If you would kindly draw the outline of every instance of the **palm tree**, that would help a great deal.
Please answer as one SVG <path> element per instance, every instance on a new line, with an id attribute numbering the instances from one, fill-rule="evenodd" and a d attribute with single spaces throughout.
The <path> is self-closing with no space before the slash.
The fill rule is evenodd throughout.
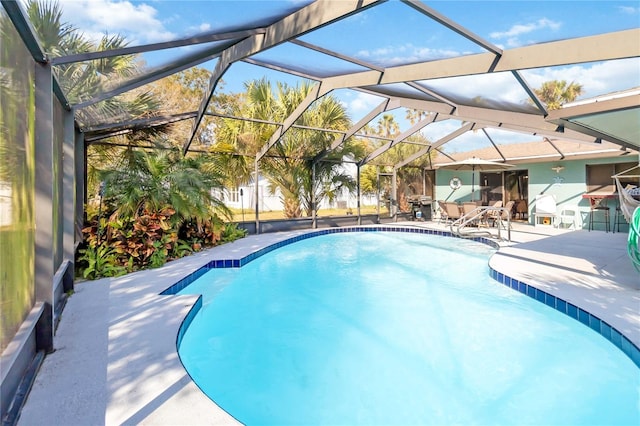
<path id="1" fill-rule="evenodd" d="M 399 126 L 392 114 L 385 114 L 378 120 L 377 127 L 377 132 L 380 136 L 387 137 L 393 137 L 399 133 Z"/>
<path id="2" fill-rule="evenodd" d="M 117 169 L 102 172 L 102 178 L 106 185 L 105 198 L 112 204 L 117 215 L 125 217 L 136 217 L 144 213 L 157 213 L 169 208 L 175 211 L 172 219 L 177 227 L 186 220 L 195 219 L 200 221 L 209 218 L 214 210 L 228 217 L 230 212 L 219 199 L 214 196 L 212 190 L 222 188 L 222 180 L 221 176 L 204 166 L 202 157 L 183 157 L 179 150 L 146 152 L 142 150 L 132 149 L 129 155 Z"/>
<path id="3" fill-rule="evenodd" d="M 30 0 L 27 4 L 27 13 L 42 46 L 47 54 L 54 57 L 127 47 L 128 43 L 122 35 L 104 35 L 97 44 L 89 40 L 72 25 L 63 21 L 63 12 L 58 2 Z M 108 85 L 114 85 L 136 75 L 139 71 L 140 63 L 134 55 L 125 55 L 78 63 L 73 63 L 56 66 L 53 70 L 68 100 L 74 105 L 91 99 L 108 89 Z M 76 111 L 76 119 L 81 123 L 86 125 L 126 118 L 139 118 L 154 114 L 158 111 L 159 105 L 149 93 L 140 92 L 133 96 L 120 95 Z"/>
<path id="4" fill-rule="evenodd" d="M 430 155 L 426 155 L 412 162 L 414 167 L 403 167 L 397 171 L 397 184 L 396 188 L 401 209 L 405 211 L 408 207 L 406 199 L 407 195 L 417 194 L 422 184 L 422 169 L 428 165 Z M 397 164 L 422 149 L 430 142 L 422 135 L 418 133 L 408 138 L 408 141 L 417 143 L 418 144 L 406 143 L 398 143 L 375 159 L 373 163 L 381 165 L 386 172 L 391 172 L 391 165 Z M 378 120 L 376 128 L 378 135 L 385 137 L 395 137 L 399 132 L 399 126 L 392 115 L 386 113 Z M 368 164 L 365 169 L 361 179 L 361 185 L 368 190 L 375 191 L 377 187 L 377 172 L 374 167 L 374 164 Z M 410 114 L 408 109 L 408 116 L 418 119 L 422 119 L 424 115 L 419 111 L 413 110 L 415 114 Z M 390 191 L 390 187 L 384 187 L 385 192 Z"/>
<path id="5" fill-rule="evenodd" d="M 571 102 L 581 95 L 584 87 L 580 84 L 573 82 L 569 84 L 564 80 L 552 80 L 543 83 L 539 89 L 534 89 L 534 93 L 547 105 L 548 110 L 552 110 L 559 109 L 565 103 Z"/>
<path id="6" fill-rule="evenodd" d="M 121 48 L 128 44 L 124 37 L 117 35 L 106 35 L 97 43 L 89 40 L 76 28 L 63 20 L 63 10 L 58 2 L 29 0 L 26 6 L 29 19 L 45 52 L 51 57 Z M 53 68 L 55 74 L 63 92 L 71 104 L 77 104 L 91 99 L 108 89 L 110 85 L 115 85 L 139 73 L 141 64 L 134 55 L 126 55 L 79 63 L 62 64 Z M 137 90 L 76 110 L 75 118 L 82 125 L 116 122 L 122 120 L 143 118 L 158 114 L 161 105 L 151 93 Z M 118 165 L 129 151 L 118 147 L 98 146 L 92 145 L 87 148 L 88 194 L 97 193 L 99 181 L 98 175 L 100 170 Z M 163 134 L 165 127 L 137 131 L 135 134 L 117 136 L 110 138 L 112 142 L 133 146 L 143 141 L 148 141 L 149 137 Z"/>
<path id="7" fill-rule="evenodd" d="M 411 125 L 414 125 L 415 123 L 420 121 L 428 116 L 430 114 L 427 112 L 422 110 L 412 109 L 407 109 L 405 118 L 409 120 Z"/>
<path id="8" fill-rule="evenodd" d="M 342 188 L 352 188 L 353 186 L 337 162 L 321 162 L 316 164 L 316 181 L 312 182 L 313 166 L 310 159 L 323 149 L 328 149 L 336 136 L 329 133 L 312 130 L 292 128 L 283 137 L 260 162 L 262 174 L 268 179 L 270 189 L 274 194 L 277 189 L 281 196 L 286 217 L 300 217 L 303 210 L 309 215 L 312 211 L 311 200 L 315 197 L 317 204 L 325 197 L 332 197 Z M 295 87 L 277 83 L 275 94 L 269 81 L 263 79 L 245 84 L 246 90 L 242 114 L 260 120 L 281 122 L 292 113 L 313 88 L 308 82 Z M 232 124 L 228 122 L 225 129 L 219 128 L 218 135 L 222 141 L 233 143 L 238 151 L 255 155 L 258 151 L 269 139 L 277 126 L 259 122 L 245 122 Z M 349 119 L 342 105 L 333 96 L 325 96 L 317 101 L 298 119 L 297 124 L 310 127 L 341 130 L 348 128 Z M 347 142 L 335 155 L 347 155 L 354 152 L 355 146 Z M 249 167 L 238 170 L 248 171 Z"/>

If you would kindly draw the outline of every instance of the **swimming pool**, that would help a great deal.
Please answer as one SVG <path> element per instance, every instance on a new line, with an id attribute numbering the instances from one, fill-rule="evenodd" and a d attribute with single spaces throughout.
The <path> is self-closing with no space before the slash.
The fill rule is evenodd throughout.
<path id="1" fill-rule="evenodd" d="M 402 424 L 488 423 L 509 424 L 637 424 L 639 370 L 628 357 L 601 336 L 576 321 L 489 278 L 487 261 L 493 249 L 471 241 L 424 235 L 375 232 L 327 235 L 300 241 L 271 252 L 239 268 L 211 270 L 187 287 L 182 293 L 203 293 L 203 306 L 184 334 L 178 351 L 186 369 L 203 391 L 227 412 L 246 424 Z"/>

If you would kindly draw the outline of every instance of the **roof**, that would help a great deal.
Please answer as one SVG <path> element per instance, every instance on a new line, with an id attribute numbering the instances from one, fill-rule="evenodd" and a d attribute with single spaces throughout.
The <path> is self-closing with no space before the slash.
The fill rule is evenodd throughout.
<path id="1" fill-rule="evenodd" d="M 616 144 L 604 141 L 598 144 L 577 142 L 564 140 L 545 140 L 541 142 L 536 141 L 514 144 L 498 145 L 470 151 L 457 153 L 446 156 L 440 153 L 433 159 L 434 167 L 454 161 L 460 161 L 470 157 L 475 157 L 491 161 L 507 161 L 512 164 L 521 164 L 563 160 L 621 157 L 638 154 L 637 150 L 625 149 Z"/>
<path id="2" fill-rule="evenodd" d="M 565 105 L 559 110 L 553 111 L 549 114 L 548 121 L 570 129 L 602 139 L 612 141 L 626 147 L 640 148 L 640 87 L 570 103 Z"/>

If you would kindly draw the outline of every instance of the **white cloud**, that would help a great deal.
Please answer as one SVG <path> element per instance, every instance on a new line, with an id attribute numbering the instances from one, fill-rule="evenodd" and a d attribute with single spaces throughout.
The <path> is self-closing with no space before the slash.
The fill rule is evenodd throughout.
<path id="1" fill-rule="evenodd" d="M 522 86 L 518 83 L 510 72 L 502 72 L 483 75 L 465 76 L 438 79 L 425 81 L 424 84 L 445 97 L 454 96 L 461 98 L 466 98 L 468 102 L 477 97 L 504 103 L 520 104 L 525 101 L 527 95 Z"/>
<path id="2" fill-rule="evenodd" d="M 640 7 L 624 6 L 619 6 L 618 9 L 623 13 L 632 15 L 639 14 L 640 12 Z"/>
<path id="3" fill-rule="evenodd" d="M 490 37 L 495 39 L 510 38 L 533 32 L 534 31 L 551 29 L 549 30 L 555 30 L 560 29 L 561 23 L 553 21 L 546 18 L 542 18 L 534 22 L 526 24 L 517 24 L 513 26 L 508 30 L 503 32 L 494 32 L 490 33 Z"/>
<path id="4" fill-rule="evenodd" d="M 344 104 L 349 112 L 358 116 L 351 119 L 355 122 L 378 105 L 382 102 L 382 98 L 377 96 L 361 92 L 352 92 L 345 95 L 341 100 Z M 353 97 L 351 93 L 355 94 Z"/>
<path id="5" fill-rule="evenodd" d="M 541 18 L 534 22 L 523 24 L 516 24 L 506 31 L 497 31 L 490 33 L 490 37 L 494 39 L 506 39 L 506 47 L 517 47 L 526 44 L 530 44 L 534 41 L 524 42 L 518 38 L 523 35 L 543 30 L 546 31 L 555 31 L 559 30 L 562 24 L 559 22 L 545 18 Z"/>
<path id="6" fill-rule="evenodd" d="M 531 87 L 540 87 L 543 82 L 551 80 L 564 80 L 568 82 L 576 82 L 583 85 L 583 94 L 580 98 L 584 99 L 640 86 L 640 59 L 636 58 L 581 65 L 575 65 L 567 67 L 558 67 L 536 70 L 522 71 Z"/>
<path id="7" fill-rule="evenodd" d="M 372 50 L 360 50 L 354 55 L 363 60 L 372 62 L 381 63 L 387 66 L 391 66 L 418 62 L 459 56 L 466 53 L 448 49 L 433 49 L 428 47 L 416 46 L 411 43 L 394 46 L 388 46 Z"/>
<path id="8" fill-rule="evenodd" d="M 157 17 L 158 11 L 153 7 L 144 3 L 134 4 L 128 1 L 98 0 L 62 0 L 61 4 L 65 20 L 71 23 L 80 30 L 88 37 L 98 40 L 104 33 L 124 35 L 132 44 L 141 44 L 165 41 L 176 38 L 175 34 L 165 28 L 163 22 Z"/>

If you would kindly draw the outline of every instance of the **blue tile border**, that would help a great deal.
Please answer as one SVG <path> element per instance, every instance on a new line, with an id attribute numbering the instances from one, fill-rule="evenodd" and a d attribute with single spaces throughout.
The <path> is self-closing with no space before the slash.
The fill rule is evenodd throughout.
<path id="1" fill-rule="evenodd" d="M 489 273 L 492 278 L 502 284 L 534 299 L 575 319 L 603 336 L 621 350 L 640 368 L 640 349 L 618 330 L 596 316 L 558 297 L 554 296 L 535 287 L 505 275 L 490 267 Z M 239 259 L 229 259 L 213 260 L 161 292 L 160 295 L 173 295 L 179 292 L 211 269 L 236 267 L 241 267 L 258 258 L 276 249 L 305 239 L 328 234 L 350 232 L 403 232 L 459 238 L 449 232 L 423 228 L 410 228 L 398 226 L 369 226 L 365 227 L 353 226 L 352 227 L 332 228 L 309 232 L 274 243 Z M 178 345 L 193 318 L 203 304 L 200 297 L 180 328 L 178 339 Z M 475 237 L 471 240 L 489 245 L 495 249 L 499 249 L 499 243 L 484 237 Z"/>
<path id="2" fill-rule="evenodd" d="M 605 321 L 590 313 L 558 297 L 545 292 L 530 285 L 507 276 L 490 267 L 490 276 L 495 280 L 504 285 L 520 292 L 578 321 L 601 335 L 624 353 L 640 368 L 640 349 L 619 331 Z"/>
<path id="3" fill-rule="evenodd" d="M 184 335 L 186 331 L 195 317 L 202 307 L 202 295 L 200 295 L 190 310 L 180 326 L 177 338 L 177 347 L 179 348 L 182 341 Z"/>

